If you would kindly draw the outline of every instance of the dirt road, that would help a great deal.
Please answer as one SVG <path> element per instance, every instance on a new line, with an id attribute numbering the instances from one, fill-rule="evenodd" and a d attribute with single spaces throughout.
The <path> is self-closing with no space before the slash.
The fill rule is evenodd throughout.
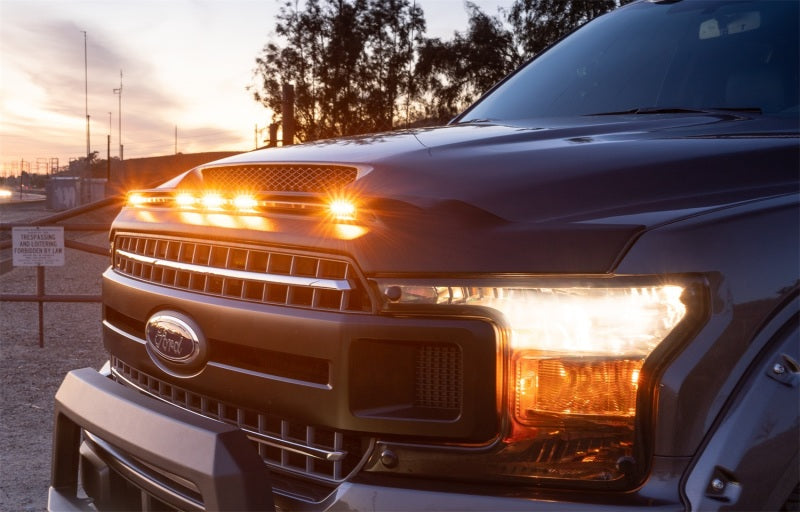
<path id="1" fill-rule="evenodd" d="M 44 349 L 38 346 L 38 307 L 36 303 L 0 302 L 0 511 L 45 511 L 50 474 L 51 440 L 53 417 L 53 397 L 65 373 L 72 369 L 90 366 L 99 369 L 106 357 L 101 343 L 100 305 L 95 303 L 49 303 L 44 306 Z M 99 295 L 101 274 L 109 262 L 107 257 L 67 249 L 64 267 L 45 267 L 46 293 Z M 36 289 L 36 270 L 32 267 L 14 267 L 11 271 L 0 275 L 0 291 L 4 294 L 34 294 Z M 24 222 L 26 218 L 40 218 L 53 214 L 31 205 L 19 210 L 4 206 L 0 214 L 0 222 Z M 69 233 L 64 236 L 101 247 L 107 247 L 107 234 L 94 233 Z"/>

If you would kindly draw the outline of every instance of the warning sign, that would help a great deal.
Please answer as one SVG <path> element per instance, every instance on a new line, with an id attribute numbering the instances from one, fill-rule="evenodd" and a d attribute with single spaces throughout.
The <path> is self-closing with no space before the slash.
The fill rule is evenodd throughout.
<path id="1" fill-rule="evenodd" d="M 50 227 L 12 227 L 13 266 L 64 266 L 64 242 L 63 227 L 48 226 Z"/>

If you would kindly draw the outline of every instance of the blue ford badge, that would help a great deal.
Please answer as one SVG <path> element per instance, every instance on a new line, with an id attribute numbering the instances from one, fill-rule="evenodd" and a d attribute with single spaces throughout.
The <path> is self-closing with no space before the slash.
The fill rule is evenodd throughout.
<path id="1" fill-rule="evenodd" d="M 151 316 L 145 325 L 145 332 L 148 350 L 155 363 L 166 363 L 168 369 L 173 371 L 177 370 L 180 372 L 193 369 L 203 362 L 206 350 L 206 342 L 198 325 L 190 318 L 184 314 L 172 311 L 161 311 Z"/>

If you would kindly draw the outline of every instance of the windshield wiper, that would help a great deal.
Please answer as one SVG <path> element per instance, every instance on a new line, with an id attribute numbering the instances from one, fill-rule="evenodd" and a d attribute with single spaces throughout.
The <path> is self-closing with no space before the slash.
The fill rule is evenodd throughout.
<path id="1" fill-rule="evenodd" d="M 491 123 L 494 121 L 493 120 L 486 118 L 474 118 L 476 119 L 460 120 L 453 124 L 482 124 Z"/>
<path id="2" fill-rule="evenodd" d="M 590 116 L 628 115 L 661 114 L 680 114 L 703 113 L 728 112 L 736 112 L 762 114 L 761 109 L 756 107 L 744 107 L 740 108 L 724 107 L 701 109 L 696 109 L 673 107 L 664 108 L 660 107 L 652 107 L 648 108 L 636 108 L 622 111 L 604 112 L 600 113 L 588 114 Z"/>

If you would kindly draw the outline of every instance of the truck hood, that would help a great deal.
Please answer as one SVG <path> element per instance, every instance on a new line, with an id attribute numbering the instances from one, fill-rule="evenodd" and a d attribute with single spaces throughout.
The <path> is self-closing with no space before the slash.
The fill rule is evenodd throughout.
<path id="1" fill-rule="evenodd" d="M 699 113 L 693 114 L 621 115 L 506 123 L 472 123 L 339 139 L 251 152 L 214 162 L 210 166 L 251 163 L 330 163 L 358 165 L 367 172 L 350 187 L 376 213 L 386 231 L 349 242 L 346 251 L 363 253 L 360 263 L 372 272 L 438 271 L 442 269 L 425 262 L 447 260 L 450 272 L 610 272 L 636 237 L 660 225 L 744 202 L 798 191 L 797 120 L 763 116 Z"/>

